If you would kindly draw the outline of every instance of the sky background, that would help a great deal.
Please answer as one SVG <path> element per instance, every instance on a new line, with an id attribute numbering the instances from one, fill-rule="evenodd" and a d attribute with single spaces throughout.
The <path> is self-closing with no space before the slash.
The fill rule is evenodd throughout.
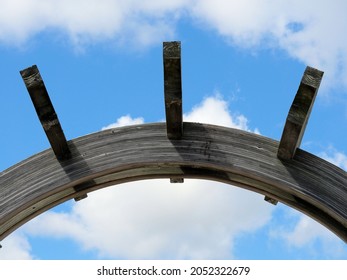
<path id="1" fill-rule="evenodd" d="M 162 41 L 178 40 L 182 42 L 182 75 L 184 120 L 221 125 L 247 130 L 279 141 L 287 114 L 307 64 L 325 72 L 301 147 L 347 170 L 347 39 L 345 35 L 347 2 L 343 0 L 320 1 L 230 0 L 170 0 L 166 1 L 134 0 L 0 0 L 0 96 L 1 148 L 0 171 L 26 158 L 50 147 L 18 71 L 34 64 L 38 66 L 67 138 L 71 139 L 112 127 L 165 120 L 163 86 Z M 168 180 L 149 180 L 114 186 L 89 194 L 88 198 L 79 202 L 69 201 L 35 218 L 1 241 L 0 259 L 347 259 L 347 245 L 332 233 L 311 219 L 280 203 L 276 206 L 266 203 L 263 196 L 240 188 L 209 181 L 185 180 L 184 184 L 170 184 Z"/>

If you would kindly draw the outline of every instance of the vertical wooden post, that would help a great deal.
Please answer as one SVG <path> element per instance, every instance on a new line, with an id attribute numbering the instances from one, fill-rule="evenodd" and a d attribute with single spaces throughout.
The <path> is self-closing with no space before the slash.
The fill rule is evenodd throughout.
<path id="1" fill-rule="evenodd" d="M 166 117 L 167 135 L 169 139 L 181 139 L 183 132 L 183 124 L 182 101 L 182 93 L 181 70 L 181 43 L 176 41 L 172 42 L 164 42 L 163 45 L 164 78 L 164 87 L 165 103 Z"/>
<path id="2" fill-rule="evenodd" d="M 300 146 L 305 130 L 315 99 L 324 73 L 316 69 L 309 67 L 307 67 L 304 73 L 298 90 L 288 114 L 278 149 L 278 158 L 285 160 L 291 159 L 295 156 L 296 149 Z"/>
<path id="3" fill-rule="evenodd" d="M 56 113 L 53 106 L 43 81 L 38 69 L 36 65 L 23 70 L 20 73 L 26 86 L 36 111 L 42 126 L 46 134 L 52 148 L 58 160 L 64 160 L 70 158 L 70 151 L 64 134 Z"/>

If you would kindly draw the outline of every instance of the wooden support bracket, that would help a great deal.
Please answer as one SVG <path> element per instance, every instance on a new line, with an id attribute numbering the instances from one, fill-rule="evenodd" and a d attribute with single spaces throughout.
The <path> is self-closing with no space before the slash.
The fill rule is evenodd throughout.
<path id="1" fill-rule="evenodd" d="M 181 139 L 183 132 L 183 125 L 182 102 L 182 93 L 181 70 L 181 43 L 176 41 L 172 42 L 163 42 L 163 52 L 164 74 L 164 87 L 165 103 L 166 117 L 167 137 L 172 140 L 177 139 Z"/>
<path id="2" fill-rule="evenodd" d="M 51 146 L 58 160 L 64 160 L 70 158 L 70 151 L 64 134 L 56 113 L 53 106 L 43 81 L 39 71 L 36 65 L 23 70 L 20 73 L 23 79 L 32 101 L 42 126 L 47 136 Z"/>
<path id="3" fill-rule="evenodd" d="M 278 204 L 278 200 L 275 199 L 271 197 L 267 196 L 265 196 L 264 199 L 266 201 L 270 203 L 270 204 L 277 205 Z"/>
<path id="4" fill-rule="evenodd" d="M 324 72 L 310 67 L 307 67 L 304 73 L 296 95 L 289 111 L 285 126 L 282 135 L 280 142 L 277 155 L 279 159 L 286 160 L 292 159 L 295 155 L 296 149 L 300 146 L 311 111 L 323 76 Z"/>

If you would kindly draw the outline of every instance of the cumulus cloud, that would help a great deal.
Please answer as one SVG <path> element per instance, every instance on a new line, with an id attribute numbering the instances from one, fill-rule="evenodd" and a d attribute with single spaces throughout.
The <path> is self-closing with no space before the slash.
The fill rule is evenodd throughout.
<path id="1" fill-rule="evenodd" d="M 217 0 L 186 1 L 180 0 L 161 1 L 147 0 L 142 1 L 132 0 L 128 1 L 98 0 L 63 0 L 59 1 L 49 0 L 30 0 L 26 1 L 16 0 L 1 0 L 0 21 L 0 42 L 7 44 L 21 44 L 43 32 L 62 33 L 68 36 L 74 45 L 82 46 L 89 43 L 115 41 L 120 43 L 125 42 L 141 48 L 175 37 L 180 19 L 188 19 L 201 29 L 214 30 L 229 42 L 242 48 L 249 48 L 253 50 L 270 48 L 283 50 L 296 60 L 325 71 L 324 85 L 341 84 L 347 87 L 347 40 L 343 35 L 347 20 L 344 13 L 347 9 L 347 2 L 343 0 L 330 1 L 294 0 L 277 1 L 273 0 L 245 0 L 241 1 Z"/>
<path id="2" fill-rule="evenodd" d="M 224 100 L 220 94 L 216 94 L 215 96 L 211 96 L 204 99 L 201 103 L 197 105 L 188 113 L 183 115 L 183 120 L 189 122 L 195 122 L 212 124 L 234 128 L 240 129 L 242 130 L 251 131 L 248 125 L 248 119 L 244 115 L 240 114 L 232 114 L 229 110 L 229 106 L 228 102 Z M 256 129 L 252 132 L 259 133 L 259 129 Z"/>
<path id="3" fill-rule="evenodd" d="M 310 218 L 306 216 L 302 215 L 299 219 L 295 226 L 292 230 L 285 233 L 282 233 L 284 238 L 286 239 L 289 244 L 298 247 L 304 246 L 308 243 L 313 242 L 319 238 L 325 239 L 327 238 L 331 239 L 335 239 L 335 236 L 331 232 L 321 225 Z"/>
<path id="4" fill-rule="evenodd" d="M 284 50 L 292 57 L 304 63 L 325 71 L 324 83 L 329 84 L 333 82 L 341 83 L 347 86 L 346 76 L 347 72 L 347 40 L 338 34 L 342 34 L 347 21 L 343 13 L 347 8 L 347 2 L 340 0 L 331 2 L 309 0 L 304 2 L 300 1 L 251 0 L 241 1 L 215 0 L 197 1 L 194 7 L 194 14 L 198 22 L 215 30 L 231 42 L 239 46 L 254 49 L 275 48 Z"/>
<path id="5" fill-rule="evenodd" d="M 307 216 L 299 213 L 291 209 L 287 209 L 287 214 L 282 216 L 281 224 L 277 229 L 270 232 L 270 236 L 275 239 L 281 240 L 284 245 L 289 249 L 304 249 L 313 259 L 324 254 L 326 259 L 337 259 L 346 257 L 347 251 L 344 242 L 336 238 L 335 234 L 314 220 Z"/>
<path id="6" fill-rule="evenodd" d="M 347 155 L 342 152 L 338 151 L 333 147 L 330 147 L 327 149 L 328 150 L 321 153 L 320 154 L 321 157 L 339 167 L 347 171 Z"/>
<path id="7" fill-rule="evenodd" d="M 2 248 L 0 250 L 0 260 L 28 260 L 33 259 L 33 257 L 30 252 L 31 252 L 31 247 L 26 237 L 22 234 L 18 232 L 16 232 L 6 238 L 1 244 Z"/>
<path id="8" fill-rule="evenodd" d="M 63 0 L 59 1 L 49 0 L 30 0 L 24 2 L 20 0 L 1 0 L 0 21 L 0 41 L 11 44 L 20 44 L 42 32 L 50 31 L 62 32 L 67 35 L 74 44 L 82 44 L 113 39 L 124 40 L 127 36 L 132 35 L 131 38 L 142 45 L 151 44 L 175 33 L 170 26 L 171 18 L 177 16 L 175 11 L 183 5 L 181 0 L 173 0 L 165 4 L 160 1 L 138 1 L 132 0 L 128 1 L 100 0 Z"/>
<path id="9" fill-rule="evenodd" d="M 166 180 L 151 180 L 116 186 L 90 194 L 88 198 L 80 202 L 74 206 L 71 213 L 61 213 L 49 212 L 31 222 L 26 229 L 30 234 L 39 235 L 43 234 L 58 238 L 67 237 L 77 241 L 85 250 L 96 250 L 101 258 L 153 259 L 216 259 L 232 257 L 233 238 L 242 232 L 250 232 L 254 231 L 268 222 L 271 216 L 272 206 L 264 202 L 261 196 L 229 186 L 206 181 L 188 180 L 183 184 L 171 184 Z"/>
<path id="10" fill-rule="evenodd" d="M 133 118 L 129 115 L 126 115 L 119 118 L 118 118 L 116 122 L 108 125 L 102 128 L 102 130 L 104 130 L 118 127 L 130 125 L 142 124 L 144 123 L 144 119 L 141 117 L 137 118 Z"/>

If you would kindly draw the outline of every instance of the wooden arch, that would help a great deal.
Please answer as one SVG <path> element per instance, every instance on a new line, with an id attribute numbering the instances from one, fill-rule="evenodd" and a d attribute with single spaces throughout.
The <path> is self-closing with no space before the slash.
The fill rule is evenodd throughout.
<path id="1" fill-rule="evenodd" d="M 347 243 L 347 175 L 345 171 L 322 159 L 298 148 L 302 138 L 323 73 L 308 66 L 303 76 L 297 93 L 289 112 L 281 140 L 277 141 L 255 134 L 235 129 L 204 124 L 182 122 L 181 64 L 180 49 L 180 42 L 164 42 L 164 85 L 166 116 L 166 123 L 156 123 L 131 126 L 107 130 L 68 141 L 66 139 L 37 67 L 33 66 L 20 72 L 23 78 L 45 132 L 51 144 L 51 148 L 35 155 L 0 173 L 0 241 L 21 225 L 45 211 L 72 198 L 78 200 L 86 197 L 87 193 L 104 187 L 131 181 L 158 178 L 170 178 L 172 182 L 183 182 L 183 178 L 196 178 L 214 180 L 245 188 L 264 195 L 266 200 L 274 204 L 280 201 L 310 216 L 327 227 Z"/>

